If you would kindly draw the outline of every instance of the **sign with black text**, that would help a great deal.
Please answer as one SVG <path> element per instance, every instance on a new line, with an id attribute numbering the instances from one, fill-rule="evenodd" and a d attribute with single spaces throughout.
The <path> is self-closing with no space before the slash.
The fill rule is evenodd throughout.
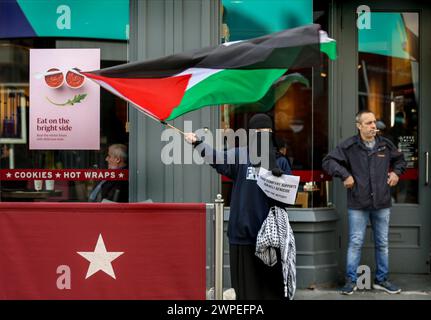
<path id="1" fill-rule="evenodd" d="M 288 204 L 294 204 L 300 179 L 299 176 L 286 175 L 284 174 L 280 177 L 273 176 L 271 172 L 262 167 L 261 167 L 259 172 L 259 176 L 257 180 L 257 183 L 267 196 L 278 201 Z"/>

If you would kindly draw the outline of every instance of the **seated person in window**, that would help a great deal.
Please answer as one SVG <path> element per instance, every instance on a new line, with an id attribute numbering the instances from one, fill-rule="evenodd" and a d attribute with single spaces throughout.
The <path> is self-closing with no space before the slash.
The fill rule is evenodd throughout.
<path id="1" fill-rule="evenodd" d="M 292 168 L 292 164 L 293 158 L 290 154 L 289 149 L 289 147 L 286 140 L 277 137 L 276 140 L 277 149 L 276 156 L 277 158 L 282 157 L 286 158 L 290 168 Z"/>
<path id="2" fill-rule="evenodd" d="M 278 137 L 277 137 L 275 143 L 276 141 L 277 149 L 277 158 L 282 157 L 286 158 L 290 168 L 293 170 L 301 170 L 303 169 L 303 165 L 297 158 L 293 157 L 293 155 L 291 151 L 291 149 L 287 141 L 282 138 Z"/>
<path id="3" fill-rule="evenodd" d="M 115 202 L 128 202 L 128 181 L 116 180 L 118 181 L 113 180 L 111 181 L 103 180 L 96 185 L 90 194 L 89 199 L 90 202 L 100 202 L 103 200 L 107 200 Z M 108 164 L 108 169 L 127 169 L 127 147 L 122 144 L 114 144 L 110 146 L 109 145 L 108 154 L 105 159 Z"/>

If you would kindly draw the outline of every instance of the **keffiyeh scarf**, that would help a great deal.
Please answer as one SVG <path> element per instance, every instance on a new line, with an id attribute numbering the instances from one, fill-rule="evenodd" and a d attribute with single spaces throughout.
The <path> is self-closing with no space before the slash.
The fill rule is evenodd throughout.
<path id="1" fill-rule="evenodd" d="M 275 248 L 280 248 L 284 285 L 285 296 L 292 300 L 294 296 L 296 288 L 296 249 L 294 236 L 288 218 L 287 210 L 277 207 L 271 207 L 269 214 L 263 223 L 257 237 L 255 255 L 261 259 L 267 266 L 274 266 L 277 262 L 277 257 Z"/>

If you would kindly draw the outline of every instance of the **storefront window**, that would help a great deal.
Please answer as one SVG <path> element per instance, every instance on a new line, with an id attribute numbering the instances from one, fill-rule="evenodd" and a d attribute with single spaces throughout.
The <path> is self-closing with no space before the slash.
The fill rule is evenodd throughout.
<path id="1" fill-rule="evenodd" d="M 30 101 L 30 49 L 100 48 L 100 69 L 127 62 L 128 17 L 129 7 L 128 1 L 115 1 L 101 9 L 92 2 L 82 1 L 63 1 L 61 5 L 54 1 L 38 1 L 36 13 L 32 8 L 34 1 L 7 2 L 2 4 L 0 18 L 0 84 L 0 136 L 1 158 L 0 167 L 3 175 L 7 169 L 20 170 L 24 173 L 42 169 L 65 171 L 82 170 L 107 169 L 108 147 L 113 144 L 129 144 L 127 125 L 128 120 L 127 103 L 104 90 L 100 88 L 100 121 L 94 125 L 100 128 L 100 145 L 92 150 L 64 148 L 42 149 L 30 148 L 30 120 L 32 109 Z M 7 180 L 4 175 L 0 182 L 1 201 L 72 201 L 87 202 L 94 186 L 103 179 L 87 178 L 82 176 L 78 179 L 72 176 L 68 179 L 45 181 L 41 182 L 23 173 L 24 178 L 17 180 Z M 115 13 L 117 18 L 114 24 L 108 17 Z M 74 100 L 60 101 L 78 104 L 80 97 Z M 15 23 L 6 23 L 8 15 L 14 19 Z M 73 84 L 64 82 L 64 88 Z"/>
<path id="2" fill-rule="evenodd" d="M 285 156 L 291 164 L 293 174 L 301 177 L 296 203 L 291 207 L 305 208 L 324 207 L 328 205 L 328 178 L 321 169 L 321 162 L 328 149 L 328 59 L 322 58 L 320 68 L 314 68 L 295 70 L 290 70 L 278 81 L 274 84 L 267 95 L 260 101 L 254 104 L 238 105 L 227 105 L 223 106 L 221 127 L 233 129 L 246 128 L 249 119 L 257 112 L 264 112 L 270 115 L 274 120 L 275 138 L 280 156 Z M 223 16 L 223 41 L 232 41 L 255 37 L 313 22 L 321 24 L 323 30 L 327 30 L 328 20 L 327 11 L 327 4 L 318 4 L 306 1 L 301 2 L 271 1 L 271 6 L 265 1 L 251 1 L 253 5 L 247 6 L 248 1 L 240 2 L 224 0 L 225 10 Z M 223 198 L 229 205 L 232 182 L 223 176 L 222 183 Z M 281 19 L 281 15 L 286 18 L 286 9 L 289 13 L 290 19 Z M 272 14 L 265 14 L 265 10 L 273 10 Z M 259 9 L 258 3 L 266 6 Z M 288 9 L 288 5 L 297 7 Z"/>
<path id="3" fill-rule="evenodd" d="M 373 29 L 359 29 L 358 34 L 358 73 L 359 85 L 358 96 L 359 110 L 368 109 L 375 113 L 381 135 L 388 138 L 402 151 L 407 162 L 407 170 L 396 187 L 392 188 L 392 198 L 394 203 L 418 203 L 418 142 L 419 88 L 419 14 L 412 12 L 407 13 L 391 12 L 372 12 L 371 17 L 373 24 Z"/>

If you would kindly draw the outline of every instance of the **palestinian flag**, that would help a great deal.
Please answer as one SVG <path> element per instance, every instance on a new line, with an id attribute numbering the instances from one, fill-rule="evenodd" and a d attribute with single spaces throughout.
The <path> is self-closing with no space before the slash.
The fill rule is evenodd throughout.
<path id="1" fill-rule="evenodd" d="M 331 60 L 335 60 L 337 56 L 336 41 L 333 39 L 328 37 L 327 33 L 325 31 L 321 30 L 320 31 L 320 50 L 326 54 L 328 55 L 328 56 Z"/>
<path id="2" fill-rule="evenodd" d="M 267 112 L 272 109 L 279 99 L 283 97 L 291 85 L 295 83 L 300 83 L 306 87 L 310 86 L 309 82 L 307 78 L 298 73 L 291 73 L 293 74 L 284 75 L 280 78 L 272 85 L 263 98 L 256 102 L 252 103 L 240 104 L 236 104 L 229 107 L 229 111 L 233 111 L 234 113 L 257 112 Z"/>
<path id="3" fill-rule="evenodd" d="M 319 66 L 321 57 L 320 42 L 320 25 L 312 24 L 306 26 L 290 29 L 248 40 L 222 44 L 218 46 L 200 49 L 143 62 L 135 62 L 90 72 L 81 72 L 86 76 L 98 82 L 101 86 L 135 105 L 140 110 L 159 121 L 172 120 L 186 113 L 209 105 L 228 104 L 241 104 L 255 102 L 264 97 L 271 85 L 289 69 L 304 68 L 314 66 Z"/>

